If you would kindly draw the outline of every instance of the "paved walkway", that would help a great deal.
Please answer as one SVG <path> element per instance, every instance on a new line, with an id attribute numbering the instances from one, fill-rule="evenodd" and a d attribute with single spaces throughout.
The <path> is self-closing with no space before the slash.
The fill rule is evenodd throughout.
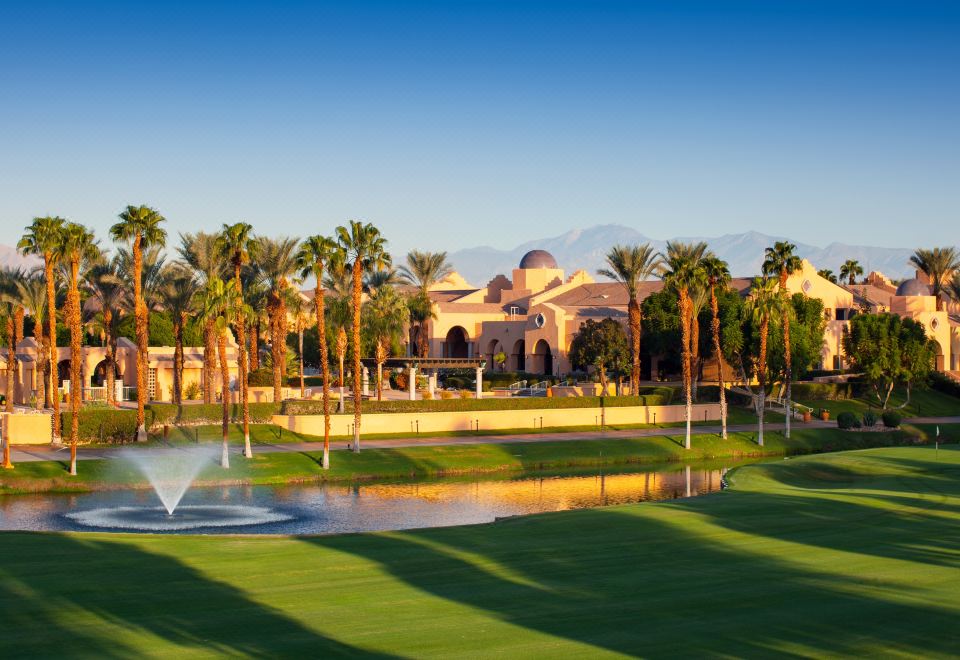
<path id="1" fill-rule="evenodd" d="M 684 427 L 667 427 L 600 431 L 546 432 L 499 435 L 445 436 L 430 436 L 395 439 L 361 439 L 361 448 L 400 448 L 404 447 L 526 443 L 535 442 L 555 442 L 653 437 L 684 437 Z M 13 462 L 64 460 L 69 458 L 69 446 L 54 448 L 45 445 L 32 447 L 12 447 L 12 458 Z M 294 453 L 308 451 L 322 451 L 323 442 L 300 442 L 296 443 L 255 443 L 253 452 L 282 453 Z M 120 452 L 129 449 L 129 445 L 125 447 L 78 448 L 78 460 L 114 458 Z M 693 427 L 694 434 L 719 434 L 722 426 L 718 425 L 698 425 Z M 835 422 L 812 421 L 806 424 L 795 424 L 794 428 L 835 428 Z M 756 432 L 756 424 L 728 425 L 728 432 Z M 331 442 L 331 450 L 347 450 L 351 444 L 341 439 Z M 768 423 L 764 429 L 770 431 L 783 431 L 784 423 Z M 238 453 L 242 448 L 233 443 L 230 447 Z"/>

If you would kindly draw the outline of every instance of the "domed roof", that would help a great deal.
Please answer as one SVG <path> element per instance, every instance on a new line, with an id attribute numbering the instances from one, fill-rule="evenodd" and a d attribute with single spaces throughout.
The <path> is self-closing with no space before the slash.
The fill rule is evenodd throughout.
<path id="1" fill-rule="evenodd" d="M 559 268 L 555 259 L 548 251 L 536 249 L 526 253 L 521 260 L 519 267 L 521 269 L 547 268 L 554 269 Z"/>
<path id="2" fill-rule="evenodd" d="M 914 278 L 906 280 L 899 285 L 896 292 L 896 296 L 932 296 L 930 288 L 926 283 L 919 279 Z"/>

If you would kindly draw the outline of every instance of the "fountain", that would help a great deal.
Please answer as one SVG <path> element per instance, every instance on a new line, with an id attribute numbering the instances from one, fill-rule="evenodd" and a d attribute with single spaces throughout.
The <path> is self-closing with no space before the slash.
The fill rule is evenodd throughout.
<path id="1" fill-rule="evenodd" d="M 207 446 L 170 448 L 155 450 L 140 449 L 123 452 L 120 457 L 136 466 L 148 480 L 161 502 L 163 507 L 140 507 L 132 506 L 106 507 L 68 513 L 66 517 L 79 524 L 92 527 L 163 532 L 205 528 L 246 526 L 287 521 L 293 517 L 265 507 L 241 505 L 179 505 L 182 499 L 204 467 L 215 462 L 219 446 Z"/>

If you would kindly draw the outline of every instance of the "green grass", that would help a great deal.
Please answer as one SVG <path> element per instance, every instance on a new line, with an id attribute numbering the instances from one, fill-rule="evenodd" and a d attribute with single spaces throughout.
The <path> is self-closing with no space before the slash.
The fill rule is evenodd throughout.
<path id="1" fill-rule="evenodd" d="M 635 655 L 650 657 L 729 657 L 812 656 L 951 657 L 960 643 L 955 623 L 960 615 L 960 450 L 911 447 L 798 458 L 736 469 L 729 491 L 694 499 L 557 513 L 511 519 L 490 525 L 375 534 L 293 538 L 7 533 L 2 536 L 4 558 L 0 565 L 0 657 L 64 656 L 187 657 L 235 656 L 584 657 Z"/>
<path id="2" fill-rule="evenodd" d="M 384 449 L 364 449 L 358 454 L 342 451 L 332 453 L 330 471 L 320 468 L 321 452 L 255 452 L 251 460 L 233 453 L 230 469 L 225 471 L 212 459 L 209 467 L 201 473 L 197 484 L 278 484 L 325 480 L 346 481 L 361 479 L 399 479 L 456 474 L 508 471 L 540 471 L 561 468 L 697 460 L 725 457 L 776 456 L 890 445 L 912 441 L 908 432 L 876 433 L 843 432 L 837 429 L 796 428 L 788 441 L 779 432 L 767 432 L 765 447 L 758 447 L 753 432 L 731 433 L 727 441 L 714 434 L 693 435 L 691 451 L 683 449 L 683 432 L 663 436 L 623 439 L 575 440 L 519 443 L 404 447 Z M 125 462 L 114 460 L 83 460 L 79 464 L 77 477 L 66 476 L 66 453 L 63 462 L 22 462 L 13 471 L 0 471 L 0 493 L 83 491 L 147 486 L 140 475 Z"/>
<path id="3" fill-rule="evenodd" d="M 915 390 L 911 393 L 911 402 L 900 411 L 905 417 L 923 416 L 925 417 L 960 416 L 960 399 L 934 390 Z M 875 396 L 865 396 L 853 399 L 837 400 L 798 400 L 798 402 L 816 409 L 824 408 L 830 411 L 832 420 L 841 412 L 852 412 L 860 417 L 867 409 L 879 410 L 879 403 Z M 905 401 L 905 392 L 897 391 L 891 396 L 889 405 L 895 407 L 902 405 Z"/>

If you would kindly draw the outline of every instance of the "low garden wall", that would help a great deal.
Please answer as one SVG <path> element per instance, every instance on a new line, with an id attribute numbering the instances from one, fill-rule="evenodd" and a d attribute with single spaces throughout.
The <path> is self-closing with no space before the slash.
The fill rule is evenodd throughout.
<path id="1" fill-rule="evenodd" d="M 422 434 L 476 430 L 535 429 L 552 427 L 599 426 L 602 422 L 608 425 L 675 423 L 684 421 L 685 407 L 677 405 L 658 406 L 582 407 L 508 409 L 494 410 L 466 410 L 439 412 L 409 412 L 364 414 L 361 421 L 362 433 L 379 434 L 418 432 Z M 320 415 L 274 415 L 273 423 L 289 430 L 310 435 L 323 435 L 324 417 Z M 693 405 L 693 421 L 720 420 L 719 403 Z M 331 432 L 335 435 L 351 435 L 353 430 L 353 416 L 348 414 L 331 416 Z"/>
<path id="2" fill-rule="evenodd" d="M 12 414 L 4 415 L 4 423 L 9 425 L 9 435 L 12 445 L 35 445 L 50 444 L 52 437 L 52 416 L 48 413 L 27 413 L 23 414 Z"/>

